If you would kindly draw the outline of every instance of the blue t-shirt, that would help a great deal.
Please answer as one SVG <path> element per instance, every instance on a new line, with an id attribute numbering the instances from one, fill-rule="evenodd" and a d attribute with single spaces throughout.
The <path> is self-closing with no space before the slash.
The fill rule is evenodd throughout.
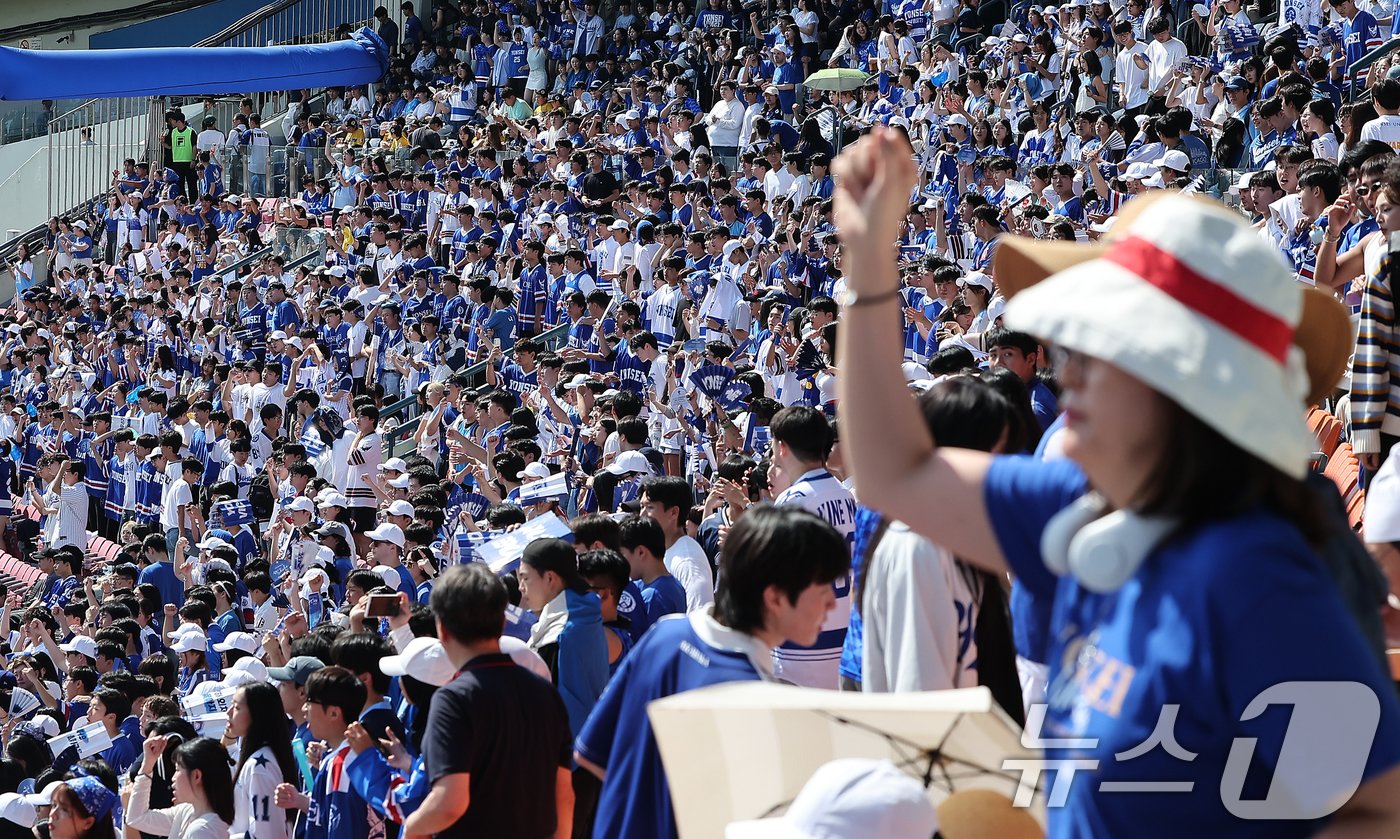
<path id="1" fill-rule="evenodd" d="M 1032 410 L 1038 420 L 1043 433 L 1054 422 L 1058 414 L 1058 403 L 1053 393 L 1040 379 L 1035 379 L 1029 384 L 1028 389 L 1032 404 Z"/>
<path id="2" fill-rule="evenodd" d="M 112 740 L 112 745 L 101 753 L 101 757 L 120 775 L 125 773 L 141 756 L 141 746 L 135 742 L 125 733 L 118 733 Z"/>
<path id="3" fill-rule="evenodd" d="M 173 564 L 165 561 L 159 561 L 143 569 L 140 573 L 138 579 L 138 585 L 150 583 L 156 586 L 159 591 L 163 603 L 180 604 L 184 602 L 184 585 L 175 574 Z"/>
<path id="4" fill-rule="evenodd" d="M 674 577 L 668 574 L 657 578 L 650 583 L 640 583 L 640 592 L 642 607 L 642 612 L 646 615 L 645 624 L 639 632 L 634 625 L 634 635 L 639 641 L 645 630 L 667 615 L 684 615 L 686 611 L 686 596 L 684 588 Z"/>
<path id="5" fill-rule="evenodd" d="M 624 660 L 597 703 L 574 744 L 577 752 L 589 761 L 607 770 L 607 781 L 601 790 L 593 834 L 618 839 L 658 839 L 677 836 L 671 797 L 645 706 L 652 700 L 711 685 L 737 681 L 759 680 L 759 673 L 741 651 L 714 647 L 702 640 L 686 616 L 661 620 L 652 628 Z"/>
<path id="6" fill-rule="evenodd" d="M 1041 738 L 1084 739 L 1082 744 L 1046 749 L 1047 760 L 1097 759 L 1097 767 L 1074 776 L 1064 807 L 1052 809 L 1048 836 L 1307 836 L 1322 826 L 1318 822 L 1245 820 L 1229 813 L 1222 798 L 1256 802 L 1266 797 L 1290 721 L 1289 707 L 1272 706 L 1242 722 L 1251 703 L 1266 689 L 1287 681 L 1359 681 L 1375 692 L 1381 715 L 1363 777 L 1371 778 L 1400 762 L 1400 703 L 1338 595 L 1327 570 L 1289 523 L 1262 511 L 1197 527 L 1154 551 L 1135 576 L 1116 592 L 1099 595 L 1081 587 L 1072 576 L 1056 577 L 1041 560 L 1040 537 L 1049 519 L 1080 495 L 1083 479 L 1073 464 L 1004 456 L 993 461 L 983 484 L 989 519 L 1010 569 L 1034 597 L 1053 601 L 1049 640 L 1049 702 Z M 1168 705 L 1178 710 L 1170 732 L 1180 747 L 1196 756 L 1190 761 L 1171 756 L 1163 746 L 1145 747 L 1128 760 L 1115 757 L 1148 743 Z M 1102 791 L 1100 783 L 1192 782 L 1189 792 Z M 1226 779 L 1226 763 L 1236 737 L 1251 760 L 1245 781 Z M 1332 797 L 1317 785 L 1327 783 L 1327 772 L 1308 772 L 1308 795 Z M 1289 749 L 1306 748 L 1294 739 Z"/>
<path id="7" fill-rule="evenodd" d="M 311 800 L 307 814 L 298 821 L 304 824 L 303 839 L 369 839 L 369 815 L 366 803 L 354 793 L 351 782 L 351 775 L 346 764 L 354 761 L 355 757 L 347 745 L 340 748 L 329 749 L 315 774 L 309 795 Z"/>

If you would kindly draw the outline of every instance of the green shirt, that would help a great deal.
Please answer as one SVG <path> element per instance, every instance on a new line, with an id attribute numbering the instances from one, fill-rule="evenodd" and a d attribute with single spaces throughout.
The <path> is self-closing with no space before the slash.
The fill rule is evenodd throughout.
<path id="1" fill-rule="evenodd" d="M 195 134 L 192 128 L 186 127 L 183 131 L 179 129 L 171 129 L 171 162 L 185 163 L 194 162 L 194 142 Z"/>

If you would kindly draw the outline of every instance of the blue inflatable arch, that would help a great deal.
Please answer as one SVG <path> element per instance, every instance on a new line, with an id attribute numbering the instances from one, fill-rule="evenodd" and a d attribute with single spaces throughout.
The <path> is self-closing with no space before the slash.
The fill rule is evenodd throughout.
<path id="1" fill-rule="evenodd" d="M 388 51 L 383 41 L 371 29 L 363 28 L 348 39 L 327 44 L 257 48 L 164 48 L 70 51 L 35 51 L 0 47 L 0 100 L 25 101 L 179 95 L 209 95 L 258 92 L 373 83 L 387 71 Z"/>

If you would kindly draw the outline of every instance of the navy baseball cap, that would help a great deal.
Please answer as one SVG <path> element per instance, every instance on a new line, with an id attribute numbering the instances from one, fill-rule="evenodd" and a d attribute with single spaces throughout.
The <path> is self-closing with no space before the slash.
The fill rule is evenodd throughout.
<path id="1" fill-rule="evenodd" d="M 268 668 L 268 677 L 275 682 L 292 682 L 299 686 L 304 686 L 311 675 L 326 666 L 324 662 L 314 656 L 297 656 L 290 659 L 285 666 Z"/>

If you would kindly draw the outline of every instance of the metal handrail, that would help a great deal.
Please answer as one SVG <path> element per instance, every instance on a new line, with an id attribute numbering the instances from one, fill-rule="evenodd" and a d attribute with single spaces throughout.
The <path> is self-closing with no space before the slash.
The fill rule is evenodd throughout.
<path id="1" fill-rule="evenodd" d="M 246 16 L 220 32 L 200 40 L 193 45 L 197 47 L 240 45 L 233 42 L 251 33 L 259 43 L 300 43 L 328 41 L 333 35 L 338 22 L 332 19 L 333 8 L 330 0 L 312 0 L 320 4 L 312 13 L 319 11 L 323 28 L 317 31 L 294 35 L 286 22 L 273 19 L 309 0 L 277 0 Z M 55 199 L 58 178 L 54 168 L 59 166 L 53 145 L 55 132 L 63 129 L 66 120 L 91 133 L 97 124 L 84 125 L 84 115 L 90 113 L 102 100 L 92 99 L 46 122 L 50 139 L 49 155 L 51 172 L 49 190 L 49 215 L 62 210 L 56 203 L 67 203 L 72 197 Z M 144 149 L 130 155 L 148 161 L 155 167 L 163 164 L 159 140 L 160 119 L 169 100 L 161 98 L 149 99 L 148 124 L 144 126 Z M 87 205 L 99 199 L 106 193 L 106 189 L 87 199 Z M 259 100 L 264 103 L 276 94 L 263 94 Z M 132 131 L 132 138 L 137 139 L 137 131 Z M 67 161 L 67 165 L 77 165 L 72 161 Z M 266 31 L 258 28 L 266 25 Z"/>
<path id="2" fill-rule="evenodd" d="M 274 245 L 267 245 L 261 249 L 226 267 L 216 269 L 215 273 L 222 275 L 229 273 L 236 274 L 244 269 L 250 267 L 255 263 L 275 253 L 276 249 Z"/>
<path id="3" fill-rule="evenodd" d="M 220 32 L 211 35 L 197 42 L 193 46 L 202 47 L 209 47 L 218 46 L 231 39 L 245 33 L 272 16 L 297 4 L 300 0 L 279 0 L 246 15 Z"/>
<path id="4" fill-rule="evenodd" d="M 422 419 L 421 414 L 406 418 L 400 425 L 384 433 L 384 444 L 386 457 L 402 456 L 401 446 L 410 441 Z M 417 395 L 410 395 L 384 408 L 380 414 L 381 420 L 402 416 L 417 405 Z M 552 348 L 559 340 L 567 338 L 570 324 L 565 322 L 533 337 L 536 342 L 544 343 Z M 461 370 L 453 372 L 473 378 L 485 373 L 488 361 L 480 361 L 465 367 Z"/>

